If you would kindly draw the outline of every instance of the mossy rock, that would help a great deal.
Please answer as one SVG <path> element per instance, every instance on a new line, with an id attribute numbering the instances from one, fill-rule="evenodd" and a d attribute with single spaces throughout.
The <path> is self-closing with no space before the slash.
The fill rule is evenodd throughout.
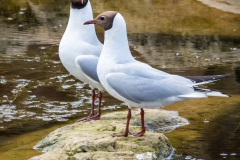
<path id="1" fill-rule="evenodd" d="M 117 159 L 121 160 L 134 159 L 162 159 L 168 157 L 172 153 L 173 149 L 167 137 L 166 137 L 161 133 L 156 133 L 147 131 L 142 137 L 135 137 L 131 135 L 127 137 L 112 137 L 111 134 L 121 133 L 124 131 L 126 122 L 126 111 L 121 111 L 108 114 L 101 116 L 101 120 L 82 123 L 78 123 L 66 126 L 58 129 L 51 133 L 34 147 L 34 149 L 41 150 L 44 154 L 37 156 L 33 157 L 29 160 L 56 160 L 54 159 L 69 160 L 81 159 L 88 160 L 106 160 Z M 138 125 L 139 114 L 133 114 L 132 118 L 132 122 L 130 126 L 130 130 L 133 131 L 140 129 Z M 153 114 L 160 114 L 164 112 L 160 110 L 153 110 L 151 111 L 145 111 L 146 115 L 150 113 L 150 117 L 153 117 Z M 168 116 L 160 116 L 161 120 L 159 120 L 159 115 L 155 120 L 165 122 L 164 118 L 169 118 L 169 114 L 164 114 Z M 149 120 L 148 116 L 146 116 L 146 120 Z M 151 121 L 155 121 L 152 118 Z"/>

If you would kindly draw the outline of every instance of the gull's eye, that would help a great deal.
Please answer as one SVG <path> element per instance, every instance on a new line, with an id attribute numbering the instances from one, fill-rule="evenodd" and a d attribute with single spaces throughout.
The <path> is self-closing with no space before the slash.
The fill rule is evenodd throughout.
<path id="1" fill-rule="evenodd" d="M 100 19 L 101 21 L 102 19 L 102 21 L 106 19 L 106 17 L 105 16 L 101 16 Z"/>

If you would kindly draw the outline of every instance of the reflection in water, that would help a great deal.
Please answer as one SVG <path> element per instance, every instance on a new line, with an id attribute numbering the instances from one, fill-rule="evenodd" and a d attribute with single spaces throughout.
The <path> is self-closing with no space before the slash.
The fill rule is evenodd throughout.
<path id="1" fill-rule="evenodd" d="M 209 159 L 220 159 L 224 158 L 231 159 L 239 159 L 240 148 L 239 143 L 239 121 L 240 123 L 239 108 L 239 95 L 232 95 L 231 98 L 224 99 L 215 97 L 215 98 L 204 99 L 198 100 L 194 100 L 194 103 L 188 102 L 181 103 L 181 107 L 177 104 L 172 105 L 165 108 L 170 110 L 175 109 L 179 110 L 179 114 L 186 118 L 190 121 L 190 125 L 179 128 L 171 133 L 167 133 L 166 136 L 170 139 L 173 144 L 177 144 L 177 154 L 180 154 L 194 158 Z M 188 154 L 190 150 L 192 154 Z"/>
<path id="2" fill-rule="evenodd" d="M 235 76 L 235 80 L 239 83 L 240 83 L 240 67 L 239 66 L 234 69 Z"/>
<path id="3" fill-rule="evenodd" d="M 128 29 L 129 43 L 133 54 L 138 60 L 146 62 L 157 68 L 179 75 L 203 75 L 233 73 L 231 77 L 203 87 L 219 90 L 234 95 L 228 99 L 221 99 L 209 98 L 209 100 L 197 100 L 179 103 L 166 107 L 168 109 L 179 111 L 180 115 L 189 119 L 190 125 L 178 129 L 167 134 L 178 154 L 182 154 L 184 159 L 203 158 L 210 159 L 235 157 L 239 159 L 239 121 L 240 67 L 240 16 L 209 8 L 195 0 L 177 1 L 167 1 L 163 0 L 155 1 L 144 1 L 140 3 L 136 0 L 122 1 L 107 1 L 91 0 L 95 15 L 105 10 L 119 10 L 126 20 Z M 0 29 L 1 33 L 0 42 L 0 140 L 1 154 L 7 150 L 11 154 L 8 143 L 13 137 L 20 137 L 25 133 L 39 130 L 52 125 L 57 125 L 66 121 L 83 116 L 89 112 L 90 108 L 89 90 L 87 85 L 83 84 L 67 73 L 60 61 L 58 55 L 58 44 L 67 24 L 69 12 L 69 1 L 40 0 L 24 0 L 18 1 L 10 0 L 2 3 L 0 7 Z M 104 111 L 127 108 L 104 92 Z M 99 38 L 103 40 L 103 31 L 97 28 Z M 15 156 L 13 159 L 28 159 Z M 29 146 L 24 152 L 33 147 Z"/>
<path id="4" fill-rule="evenodd" d="M 217 155 L 221 153 L 218 157 L 219 158 L 223 157 L 222 158 L 226 157 L 227 158 L 232 157 L 239 156 L 240 150 L 239 141 L 240 143 L 240 122 L 239 124 L 240 103 L 238 103 L 234 105 L 232 109 L 226 110 L 226 112 L 217 117 L 213 118 L 212 121 L 214 123 L 209 123 L 207 129 L 206 127 L 205 132 L 207 133 L 203 134 L 207 136 L 203 137 L 207 140 L 209 145 L 207 146 L 208 154 Z M 224 118 L 228 116 L 228 119 Z M 216 123 L 217 121 L 217 126 L 214 122 Z M 216 142 L 218 142 L 217 144 L 216 146 Z M 221 146 L 221 148 L 218 147 Z M 212 132 L 215 131 L 214 133 Z"/>
<path id="5" fill-rule="evenodd" d="M 60 15 L 57 16 L 58 11 L 62 11 L 60 10 L 63 9 L 58 7 L 60 6 L 68 4 L 68 2 L 60 1 L 55 9 L 51 3 L 45 3 L 49 5 L 41 6 L 34 4 L 34 1 L 23 0 L 16 2 L 12 0 L 8 0 L 10 1 L 4 3 L 0 7 L 2 15 L 0 15 L 1 19 L 0 27 L 1 29 L 1 39 L 0 37 L 1 46 L 0 53 L 10 55 L 24 54 L 27 50 L 28 45 L 39 44 L 55 44 L 59 43 L 59 38 L 62 34 L 62 32 L 56 32 L 59 30 L 63 30 L 61 22 L 64 17 L 66 22 L 67 14 Z M 51 10 L 51 12 L 44 12 L 47 10 Z M 58 18 L 56 20 L 56 15 Z"/>
<path id="6" fill-rule="evenodd" d="M 230 38 L 220 37 L 216 35 L 214 36 L 184 36 L 180 35 L 158 34 L 146 33 L 144 34 L 132 34 L 128 35 L 130 43 L 134 48 L 137 51 L 146 59 L 150 61 L 153 65 L 159 68 L 172 68 L 195 67 L 206 67 L 216 65 L 224 65 L 229 62 L 233 64 L 240 62 L 240 38 L 236 37 Z"/>

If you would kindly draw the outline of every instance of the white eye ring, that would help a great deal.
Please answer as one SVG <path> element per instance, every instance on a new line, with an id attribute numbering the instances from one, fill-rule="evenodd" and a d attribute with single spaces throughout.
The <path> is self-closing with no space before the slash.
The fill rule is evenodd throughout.
<path id="1" fill-rule="evenodd" d="M 104 16 L 100 16 L 101 21 L 102 20 L 105 20 L 107 18 Z"/>

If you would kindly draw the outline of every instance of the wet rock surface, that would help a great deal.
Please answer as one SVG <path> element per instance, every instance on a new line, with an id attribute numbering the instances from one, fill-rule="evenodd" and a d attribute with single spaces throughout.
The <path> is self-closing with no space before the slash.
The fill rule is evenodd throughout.
<path id="1" fill-rule="evenodd" d="M 181 126 L 188 125 L 189 123 L 189 121 L 187 119 L 180 117 L 177 111 L 156 110 L 154 109 L 145 109 L 145 127 L 146 127 L 148 131 L 153 132 L 164 133 L 169 132 Z M 140 126 L 140 116 L 138 116 L 134 119 L 133 123 L 136 125 Z M 136 113 L 139 113 L 137 110 Z"/>
<path id="2" fill-rule="evenodd" d="M 43 154 L 38 156 L 32 157 L 30 160 L 73 159 L 90 159 L 88 160 L 103 159 L 105 160 L 110 159 L 142 159 L 146 160 L 151 159 L 163 159 L 170 156 L 174 149 L 171 145 L 167 137 L 166 137 L 161 133 L 154 132 L 162 130 L 166 124 L 171 128 L 175 128 L 184 124 L 188 124 L 188 121 L 178 116 L 177 112 L 158 110 L 145 110 L 145 118 L 146 120 L 145 124 L 148 131 L 147 131 L 143 137 L 135 137 L 131 135 L 127 137 L 112 137 L 111 134 L 119 134 L 124 132 L 126 121 L 126 111 L 121 111 L 108 114 L 102 116 L 101 120 L 82 123 L 77 123 L 60 128 L 51 133 L 45 138 L 35 145 L 34 149 L 44 152 Z M 140 130 L 140 118 L 138 110 L 134 110 L 132 116 L 130 128 L 130 132 Z"/>

